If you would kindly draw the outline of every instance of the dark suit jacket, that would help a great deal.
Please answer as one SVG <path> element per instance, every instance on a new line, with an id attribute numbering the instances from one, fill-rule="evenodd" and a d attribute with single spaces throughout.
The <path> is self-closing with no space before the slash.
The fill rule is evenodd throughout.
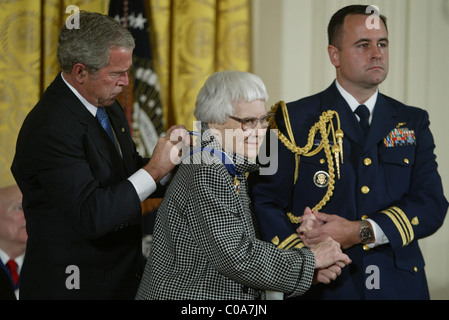
<path id="1" fill-rule="evenodd" d="M 27 222 L 28 242 L 22 272 L 21 299 L 132 299 L 135 295 L 141 273 L 141 204 L 135 189 L 127 178 L 143 166 L 147 160 L 141 158 L 136 151 L 124 113 L 120 105 L 116 103 L 106 109 L 118 139 L 123 155 L 122 159 L 100 124 L 77 98 L 58 75 L 26 118 L 20 131 L 17 143 L 16 153 L 12 166 L 12 172 L 23 194 L 23 207 Z"/>
<path id="2" fill-rule="evenodd" d="M 0 300 L 16 300 L 14 284 L 13 284 L 9 271 L 8 271 L 6 266 L 0 260 Z"/>
<path id="3" fill-rule="evenodd" d="M 443 193 L 441 179 L 438 173 L 433 138 L 429 128 L 429 119 L 426 111 L 405 105 L 382 94 L 378 96 L 368 137 L 365 143 L 362 138 L 362 132 L 354 114 L 333 83 L 328 89 L 318 94 L 287 104 L 292 128 L 296 143 L 300 147 L 306 146 L 310 128 L 318 121 L 321 114 L 328 109 L 338 111 L 344 133 L 344 163 L 340 165 L 342 178 L 335 178 L 335 188 L 331 199 L 320 211 L 330 214 L 337 214 L 352 221 L 359 220 L 365 215 L 377 222 L 388 238 L 389 244 L 366 251 L 359 244 L 346 251 L 354 263 L 344 268 L 341 276 L 329 285 L 314 286 L 306 296 L 315 298 L 332 299 L 418 299 L 429 298 L 424 270 L 424 262 L 417 240 L 432 234 L 442 225 L 448 205 Z M 274 239 L 283 246 L 296 245 L 299 241 L 295 230 L 297 226 L 291 223 L 285 214 L 290 211 L 296 216 L 301 216 L 306 206 L 313 207 L 322 199 L 327 190 L 314 183 L 314 175 L 320 171 L 328 172 L 328 165 L 323 151 L 312 157 L 300 157 L 298 181 L 294 186 L 295 158 L 292 152 L 279 142 L 277 174 L 250 178 L 253 185 L 252 192 L 256 214 L 264 239 L 270 242 Z M 409 144 L 389 145 L 383 141 L 397 127 L 413 130 L 416 140 Z M 280 109 L 277 114 L 277 122 L 280 130 L 286 135 Z M 322 139 L 319 133 L 315 139 Z"/>

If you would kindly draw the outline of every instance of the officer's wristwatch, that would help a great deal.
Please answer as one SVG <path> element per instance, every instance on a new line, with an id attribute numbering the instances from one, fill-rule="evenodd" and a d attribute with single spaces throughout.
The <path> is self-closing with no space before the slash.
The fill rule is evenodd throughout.
<path id="1" fill-rule="evenodd" d="M 369 222 L 365 220 L 361 220 L 360 223 L 360 227 L 359 236 L 362 244 L 366 244 L 372 242 L 372 241 L 374 237 L 373 233 L 370 227 L 370 223 Z"/>

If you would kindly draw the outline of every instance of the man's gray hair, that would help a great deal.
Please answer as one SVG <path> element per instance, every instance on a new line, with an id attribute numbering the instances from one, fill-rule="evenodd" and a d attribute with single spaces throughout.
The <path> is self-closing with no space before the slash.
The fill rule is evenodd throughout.
<path id="1" fill-rule="evenodd" d="M 75 64 L 81 63 L 87 66 L 88 71 L 94 73 L 108 64 L 111 49 L 115 48 L 134 49 L 135 43 L 131 33 L 120 25 L 117 21 L 110 17 L 98 13 L 81 11 L 79 13 L 79 28 L 68 29 L 66 25 L 62 27 L 60 32 L 57 53 L 58 60 L 63 71 L 69 73 L 71 72 Z"/>
<path id="2" fill-rule="evenodd" d="M 252 102 L 256 100 L 260 100 L 267 101 L 268 99 L 266 88 L 261 78 L 251 73 L 238 71 L 223 71 L 214 73 L 208 78 L 198 94 L 194 114 L 197 119 L 201 122 L 223 124 L 228 120 L 229 116 L 233 116 L 234 108 L 239 102 Z"/>

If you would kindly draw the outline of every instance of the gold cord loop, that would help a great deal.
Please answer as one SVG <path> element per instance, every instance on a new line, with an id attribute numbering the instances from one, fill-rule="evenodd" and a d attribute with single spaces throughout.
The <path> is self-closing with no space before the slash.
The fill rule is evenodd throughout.
<path id="1" fill-rule="evenodd" d="M 296 164 L 294 178 L 294 185 L 298 180 L 300 156 L 311 157 L 324 150 L 328 164 L 329 181 L 327 191 L 323 198 L 312 210 L 313 211 L 322 209 L 330 199 L 333 194 L 335 182 L 335 170 L 336 168 L 338 180 L 340 177 L 340 161 L 343 165 L 343 140 L 344 134 L 340 127 L 340 120 L 337 111 L 330 110 L 323 112 L 318 121 L 310 128 L 307 144 L 302 148 L 297 146 L 295 141 L 286 105 L 284 101 L 280 101 L 272 107 L 271 111 L 274 115 L 280 106 L 281 107 L 288 137 L 278 130 L 276 130 L 279 139 L 295 156 L 295 160 Z M 300 217 L 296 217 L 290 212 L 286 213 L 292 222 L 296 224 L 300 222 Z M 319 132 L 321 135 L 321 143 L 313 150 L 315 137 Z M 276 122 L 274 121 L 271 126 L 271 129 L 278 129 Z M 329 140 L 332 133 L 332 148 Z M 334 125 L 334 118 L 336 121 L 336 131 Z M 334 166 L 334 159 L 335 161 L 335 169 Z"/>

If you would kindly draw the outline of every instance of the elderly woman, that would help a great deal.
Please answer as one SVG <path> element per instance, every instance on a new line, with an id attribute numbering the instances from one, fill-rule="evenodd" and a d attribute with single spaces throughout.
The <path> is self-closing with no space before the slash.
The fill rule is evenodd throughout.
<path id="1" fill-rule="evenodd" d="M 266 109 L 267 93 L 264 85 L 259 77 L 245 72 L 227 71 L 212 74 L 200 91 L 196 103 L 195 116 L 201 123 L 200 143 L 181 164 L 168 189 L 157 215 L 152 248 L 137 295 L 137 299 L 257 299 L 264 298 L 264 290 L 284 292 L 289 296 L 301 295 L 311 286 L 315 268 L 328 268 L 335 278 L 340 268 L 349 262 L 349 258 L 342 253 L 338 245 L 331 239 L 311 250 L 306 248 L 298 249 L 280 250 L 270 243 L 258 240 L 249 198 L 245 173 L 258 170 L 258 166 L 253 161 L 271 120 L 271 116 Z M 334 264 L 340 260 L 339 268 Z"/>

